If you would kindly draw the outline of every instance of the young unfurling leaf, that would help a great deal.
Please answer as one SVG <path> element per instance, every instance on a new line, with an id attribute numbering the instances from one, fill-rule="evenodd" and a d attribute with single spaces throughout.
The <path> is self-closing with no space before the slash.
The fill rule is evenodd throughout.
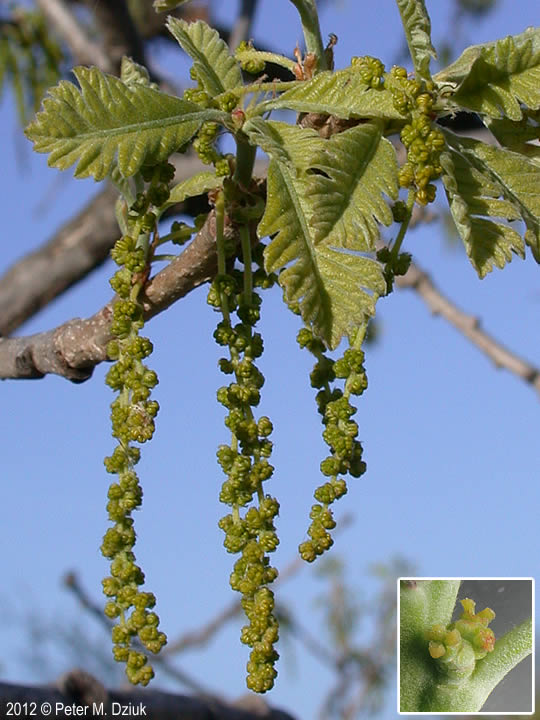
<path id="1" fill-rule="evenodd" d="M 236 88 L 242 84 L 242 78 L 240 68 L 236 61 L 230 54 L 226 43 L 220 38 L 219 33 L 202 21 L 190 23 L 170 16 L 167 22 L 168 29 L 184 50 L 194 61 L 193 69 L 203 87 L 210 95 L 215 96 Z"/>
<path id="2" fill-rule="evenodd" d="M 411 56 L 414 64 L 415 70 L 419 78 L 429 79 L 430 75 L 429 67 L 431 58 L 436 58 L 436 53 L 431 42 L 431 25 L 429 16 L 426 9 L 424 0 L 396 0 L 401 16 Z"/>

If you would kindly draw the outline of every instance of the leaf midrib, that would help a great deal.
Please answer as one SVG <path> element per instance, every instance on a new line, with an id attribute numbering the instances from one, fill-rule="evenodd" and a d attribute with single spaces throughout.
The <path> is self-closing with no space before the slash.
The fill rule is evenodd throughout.
<path id="1" fill-rule="evenodd" d="M 127 135 L 137 132 L 142 132 L 151 130 L 157 127 L 161 128 L 176 125 L 186 124 L 192 122 L 196 124 L 206 119 L 214 118 L 217 121 L 223 120 L 222 113 L 216 110 L 214 115 L 211 110 L 205 110 L 168 117 L 136 122 L 116 127 L 104 129 L 96 129 L 89 132 L 77 133 L 73 135 L 60 137 L 52 135 L 40 137 L 47 137 L 61 142 L 71 139 L 80 139 L 82 140 L 108 136 Z"/>
<path id="2" fill-rule="evenodd" d="M 284 180 L 285 185 L 295 211 L 295 215 L 300 225 L 302 232 L 302 243 L 307 249 L 311 264 L 315 275 L 317 276 L 318 284 L 322 284 L 322 277 L 321 279 L 316 259 L 315 247 L 307 240 L 310 236 L 309 229 L 304 212 L 299 200 L 299 195 L 294 184 L 294 180 L 291 175 L 286 165 L 276 161 L 277 165 Z M 300 255 L 297 255 L 297 262 L 301 259 Z"/>

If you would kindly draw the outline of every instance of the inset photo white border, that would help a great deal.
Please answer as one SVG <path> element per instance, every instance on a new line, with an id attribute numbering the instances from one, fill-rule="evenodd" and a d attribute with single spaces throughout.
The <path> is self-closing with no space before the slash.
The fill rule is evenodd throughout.
<path id="1" fill-rule="evenodd" d="M 535 579 L 530 577 L 401 577 L 397 581 L 397 712 L 401 715 L 532 715 L 535 711 Z M 509 672 L 496 682 L 497 672 L 502 672 L 505 647 L 512 638 L 523 644 L 522 657 Z M 470 623 L 470 632 L 474 633 L 474 623 L 481 622 L 483 647 L 473 647 L 458 631 L 467 632 L 467 625 L 453 626 L 460 619 Z M 532 625 L 532 652 L 527 653 L 528 620 Z M 480 614 L 478 621 L 460 617 L 464 614 Z M 480 641 L 478 635 L 469 637 L 477 646 Z M 407 625 L 402 627 L 402 614 L 408 616 Z M 475 707 L 481 702 L 479 710 L 466 709 L 468 705 Z M 402 589 L 406 593 L 402 609 Z M 460 601 L 470 599 L 465 608 Z M 446 655 L 447 661 L 435 659 Z M 488 663 L 482 671 L 482 664 L 486 659 Z M 483 659 L 477 657 L 485 652 Z"/>

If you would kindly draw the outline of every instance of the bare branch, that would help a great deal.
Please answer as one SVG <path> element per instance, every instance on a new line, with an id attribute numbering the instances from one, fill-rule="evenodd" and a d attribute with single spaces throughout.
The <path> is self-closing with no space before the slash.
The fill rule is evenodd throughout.
<path id="1" fill-rule="evenodd" d="M 114 69 L 115 74 L 119 73 L 122 57 L 128 56 L 141 65 L 146 65 L 144 46 L 141 38 L 134 23 L 125 0 L 101 0 L 97 3 L 93 0 L 84 0 L 96 21 L 99 28 L 99 34 L 103 39 L 105 52 Z"/>
<path id="2" fill-rule="evenodd" d="M 78 282 L 107 259 L 110 250 L 120 235 L 114 209 L 118 192 L 114 187 L 106 186 L 104 190 L 90 200 L 87 206 L 55 233 L 42 247 L 18 260 L 0 278 L 0 334 L 7 336 L 63 292 Z M 201 170 L 203 166 L 199 159 L 193 154 L 170 159 L 176 165 L 176 181 L 181 181 Z M 181 212 L 178 206 L 174 211 Z"/>
<path id="3" fill-rule="evenodd" d="M 107 359 L 106 348 L 112 338 L 110 332 L 113 300 L 88 319 L 73 319 L 52 330 L 27 337 L 9 338 L 0 338 L 0 378 L 40 378 L 49 373 L 57 374 L 78 383 L 91 377 L 94 366 Z M 144 315 L 147 320 L 161 312 L 189 292 L 213 277 L 216 270 L 215 231 L 215 213 L 211 211 L 204 225 L 190 245 L 174 260 L 147 284 L 143 301 Z M 237 240 L 236 231 L 227 225 L 226 230 L 231 241 Z"/>
<path id="4" fill-rule="evenodd" d="M 75 382 L 80 382 L 90 378 L 94 365 L 106 360 L 106 346 L 110 339 L 109 326 L 113 306 L 109 303 L 90 318 L 72 320 L 53 330 L 24 338 L 0 338 L 0 378 L 39 378 L 49 373 L 59 374 Z M 413 263 L 405 276 L 396 278 L 398 287 L 413 289 L 421 296 L 433 312 L 441 315 L 469 339 L 499 367 L 505 368 L 532 385 L 540 394 L 540 370 L 509 350 L 480 328 L 480 320 L 458 308 L 436 288 L 428 274 Z M 154 316 L 201 284 L 209 280 L 215 271 L 214 233 L 208 231 L 213 222 L 212 214 L 198 236 L 179 257 L 152 279 L 146 290 L 145 312 L 147 319 Z M 16 301 L 3 298 L 0 291 L 0 307 Z M 55 277 L 48 265 L 46 276 Z M 38 256 L 36 262 L 45 262 L 46 252 L 42 258 Z M 35 272 L 30 271 L 27 278 L 36 277 Z"/>
<path id="5" fill-rule="evenodd" d="M 94 678 L 83 671 L 72 671 L 60 679 L 57 687 L 30 687 L 0 682 L 0 707 L 8 708 L 11 703 L 27 703 L 29 708 L 35 707 L 36 717 L 45 717 L 49 715 L 63 718 L 86 714 L 85 707 L 90 709 L 92 715 L 138 715 L 154 720 L 260 720 L 260 713 L 207 699 L 177 695 L 156 690 L 148 690 L 142 691 L 134 689 L 125 691 L 107 690 Z M 292 716 L 283 711 L 268 708 L 264 716 L 268 720 L 293 720 Z M 42 714 L 42 709 L 47 707 L 46 703 L 51 710 Z"/>
<path id="6" fill-rule="evenodd" d="M 394 278 L 398 287 L 411 289 L 417 292 L 434 314 L 440 315 L 444 318 L 483 352 L 498 367 L 507 369 L 532 386 L 540 395 L 540 370 L 509 350 L 489 334 L 480 328 L 480 319 L 476 316 L 465 313 L 439 291 L 428 274 L 428 273 L 412 262 L 406 276 Z"/>
<path id="7" fill-rule="evenodd" d="M 119 235 L 118 225 L 114 213 L 114 206 L 118 193 L 114 187 L 106 186 L 104 190 L 92 199 L 86 207 L 60 229 L 53 237 L 37 250 L 26 255 L 11 266 L 0 278 L 0 333 L 6 337 L 56 297 L 79 281 L 108 258 L 110 250 Z"/>
<path id="8" fill-rule="evenodd" d="M 99 31 L 98 36 L 103 39 L 103 44 L 99 44 L 91 39 L 77 18 L 67 6 L 64 0 L 36 0 L 46 17 L 62 38 L 68 47 L 77 64 L 98 66 L 103 72 L 119 75 L 122 57 L 126 55 L 142 65 L 147 65 L 144 44 L 126 4 L 125 0 L 101 0 L 98 4 L 92 0 L 84 0 L 89 7 L 97 23 Z M 164 91 L 172 93 L 176 92 L 175 88 L 149 68 L 151 80 L 159 83 Z"/>
<path id="9" fill-rule="evenodd" d="M 251 29 L 258 2 L 258 0 L 242 0 L 238 17 L 228 39 L 228 46 L 233 53 L 241 42 L 249 40 Z"/>
<path id="10" fill-rule="evenodd" d="M 101 46 L 91 41 L 72 12 L 67 6 L 63 0 L 36 0 L 38 5 L 48 20 L 61 36 L 78 63 L 86 65 L 95 65 L 105 72 L 113 73 L 115 69 L 114 64 Z"/>

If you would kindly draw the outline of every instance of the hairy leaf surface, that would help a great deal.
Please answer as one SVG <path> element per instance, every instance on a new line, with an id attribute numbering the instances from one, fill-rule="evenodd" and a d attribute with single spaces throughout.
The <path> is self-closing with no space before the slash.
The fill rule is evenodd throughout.
<path id="1" fill-rule="evenodd" d="M 376 123 L 365 123 L 331 137 L 314 157 L 311 166 L 320 172 L 310 176 L 309 191 L 314 211 L 311 223 L 314 230 L 315 241 L 355 250 L 372 251 L 379 236 L 379 223 L 389 226 L 393 220 L 391 211 L 382 194 L 396 200 L 398 194 L 397 163 L 395 152 L 391 143 L 383 137 L 380 126 Z"/>
<path id="2" fill-rule="evenodd" d="M 272 144 L 266 144 L 271 158 L 267 181 L 267 202 L 265 212 L 258 229 L 260 236 L 275 235 L 265 250 L 265 262 L 268 272 L 282 270 L 279 279 L 289 302 L 298 302 L 304 321 L 331 347 L 336 347 L 345 332 L 365 321 L 366 316 L 373 315 L 377 296 L 385 291 L 385 283 L 379 263 L 362 256 L 331 247 L 323 242 L 317 243 L 310 223 L 314 209 L 309 187 L 309 177 L 304 170 L 311 164 L 306 162 L 303 170 L 294 162 L 298 156 L 304 165 L 305 149 L 298 150 L 314 132 L 280 123 L 268 123 L 273 131 Z M 318 147 L 325 142 L 316 135 Z"/>
<path id="3" fill-rule="evenodd" d="M 538 109 L 540 105 L 540 28 L 530 28 L 521 34 L 505 38 L 489 44 L 473 46 L 465 50 L 461 57 L 434 78 L 439 83 L 451 83 L 456 85 L 456 91 L 453 98 L 459 105 L 474 111 L 496 118 L 506 115 L 510 120 L 519 121 L 522 117 L 521 103 L 532 109 Z"/>
<path id="4" fill-rule="evenodd" d="M 517 149 L 521 152 L 528 151 L 524 144 L 534 140 L 540 141 L 540 110 L 524 110 L 522 119 L 516 122 L 505 118 L 496 119 L 492 118 L 485 118 L 484 122 L 500 144 L 513 149 Z"/>
<path id="5" fill-rule="evenodd" d="M 334 115 L 341 118 L 361 117 L 366 118 L 399 119 L 403 117 L 394 106 L 391 92 L 383 87 L 374 89 L 368 86 L 362 79 L 357 69 L 349 67 L 335 72 L 326 71 L 317 74 L 312 80 L 301 83 L 285 92 L 277 99 L 265 102 L 260 105 L 261 110 L 266 110 L 287 108 L 299 112 L 313 112 Z"/>
<path id="6" fill-rule="evenodd" d="M 182 202 L 189 197 L 194 197 L 218 188 L 222 186 L 223 182 L 223 178 L 217 177 L 215 173 L 210 171 L 202 171 L 183 181 L 174 186 L 171 190 L 169 198 L 167 202 L 167 206 Z"/>
<path id="7" fill-rule="evenodd" d="M 130 58 L 123 56 L 121 64 L 120 80 L 128 86 L 133 87 L 139 85 L 139 84 L 156 89 L 158 89 L 157 83 L 151 82 L 148 70 L 143 66 L 137 63 Z"/>
<path id="8" fill-rule="evenodd" d="M 530 27 L 523 32 L 512 36 L 508 36 L 504 39 L 467 47 L 460 56 L 452 63 L 434 76 L 434 80 L 441 83 L 451 83 L 459 86 L 469 74 L 475 62 L 486 53 L 491 54 L 498 44 L 506 42 L 510 37 L 518 52 L 518 53 L 532 42 L 532 51 L 535 52 L 538 46 L 540 29 Z"/>
<path id="9" fill-rule="evenodd" d="M 235 57 L 242 65 L 250 61 L 270 63 L 274 63 L 289 70 L 292 74 L 296 65 L 296 61 L 279 54 L 271 52 L 257 50 L 253 47 L 248 46 L 243 48 L 237 48 L 235 51 Z"/>
<path id="10" fill-rule="evenodd" d="M 409 49 L 416 73 L 420 78 L 427 79 L 431 78 L 429 66 L 431 58 L 436 58 L 436 53 L 431 42 L 431 24 L 424 0 L 396 0 L 398 6 L 405 32 Z"/>
<path id="11" fill-rule="evenodd" d="M 50 153 L 48 165 L 65 170 L 77 161 L 76 177 L 94 177 L 97 181 L 105 178 L 117 164 L 124 178 L 135 174 L 143 164 L 153 164 L 165 161 L 175 151 L 190 140 L 202 123 L 207 120 L 224 121 L 225 114 L 216 110 L 203 110 L 197 105 L 139 84 L 131 88 L 117 78 L 103 73 L 96 68 L 78 67 L 74 71 L 81 88 L 63 80 L 49 91 L 50 97 L 44 100 L 43 109 L 25 131 L 28 138 L 34 142 L 34 149 L 38 152 Z"/>
<path id="12" fill-rule="evenodd" d="M 246 121 L 242 129 L 248 136 L 252 144 L 257 145 L 273 158 L 284 164 L 288 164 L 293 168 L 304 171 L 308 169 L 314 153 L 318 149 L 323 149 L 325 141 L 312 128 L 304 128 L 277 121 L 266 120 L 256 117 Z"/>
<path id="13" fill-rule="evenodd" d="M 505 188 L 477 157 L 460 144 L 461 138 L 454 142 L 455 147 L 450 147 L 441 157 L 443 172 L 442 178 L 455 224 L 462 239 L 471 262 L 481 278 L 495 267 L 501 268 L 512 259 L 512 252 L 524 258 L 524 243 L 520 234 L 505 222 L 521 219 L 521 213 L 514 203 L 506 197 Z"/>
<path id="14" fill-rule="evenodd" d="M 194 60 L 194 67 L 205 90 L 213 97 L 238 87 L 243 83 L 239 65 L 230 54 L 227 45 L 220 37 L 217 31 L 211 28 L 201 20 L 190 23 L 170 16 L 167 21 L 167 26 L 169 30 L 187 54 Z"/>
<path id="15" fill-rule="evenodd" d="M 526 225 L 525 241 L 530 246 L 536 260 L 540 263 L 540 168 L 536 162 L 516 152 L 483 143 L 477 140 L 466 138 L 456 138 L 448 132 L 448 138 L 465 158 L 470 165 L 477 168 L 499 191 L 503 198 L 503 202 L 509 204 L 518 218 L 522 219 Z M 499 216 L 509 219 L 517 219 L 510 213 L 499 212 Z"/>

